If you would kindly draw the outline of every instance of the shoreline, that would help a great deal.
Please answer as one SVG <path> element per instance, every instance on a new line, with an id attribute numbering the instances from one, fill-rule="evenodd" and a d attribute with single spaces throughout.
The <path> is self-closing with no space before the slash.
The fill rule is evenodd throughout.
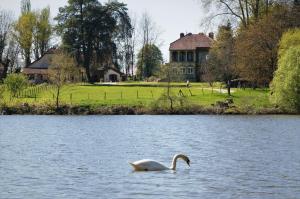
<path id="1" fill-rule="evenodd" d="M 265 108 L 255 109 L 251 108 L 243 109 L 235 107 L 223 108 L 225 107 L 212 107 L 199 106 L 177 107 L 173 109 L 167 108 L 152 108 L 141 106 L 128 106 L 120 105 L 100 106 L 94 107 L 87 105 L 88 106 L 65 105 L 61 105 L 58 109 L 52 105 L 30 105 L 25 103 L 17 106 L 11 106 L 1 105 L 0 110 L 0 115 L 300 115 L 300 113 L 295 112 L 287 111 L 277 108 Z"/>

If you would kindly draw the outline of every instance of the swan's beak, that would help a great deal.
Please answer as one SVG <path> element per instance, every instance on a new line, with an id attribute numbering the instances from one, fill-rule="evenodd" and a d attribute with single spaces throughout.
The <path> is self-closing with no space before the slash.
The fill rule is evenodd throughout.
<path id="1" fill-rule="evenodd" d="M 187 163 L 190 168 L 190 160 L 188 158 Z"/>

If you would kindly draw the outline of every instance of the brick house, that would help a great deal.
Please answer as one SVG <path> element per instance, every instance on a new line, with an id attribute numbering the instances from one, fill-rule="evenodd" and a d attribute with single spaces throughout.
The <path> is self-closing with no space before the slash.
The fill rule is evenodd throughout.
<path id="1" fill-rule="evenodd" d="M 176 70 L 178 74 L 182 75 L 184 79 L 191 81 L 201 81 L 202 66 L 206 61 L 209 50 L 212 46 L 214 38 L 214 34 L 210 32 L 208 36 L 203 33 L 195 34 L 190 33 L 185 36 L 182 32 L 179 39 L 171 43 L 169 48 L 170 54 L 170 65 Z"/>

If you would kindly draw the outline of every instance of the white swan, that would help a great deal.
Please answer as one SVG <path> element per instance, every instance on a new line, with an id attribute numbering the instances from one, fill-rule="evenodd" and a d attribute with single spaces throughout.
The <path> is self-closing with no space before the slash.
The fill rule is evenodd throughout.
<path id="1" fill-rule="evenodd" d="M 171 167 L 168 167 L 158 162 L 153 160 L 147 159 L 140 160 L 132 163 L 130 163 L 133 167 L 135 171 L 154 171 L 171 170 L 176 170 L 176 167 L 177 159 L 183 159 L 190 167 L 190 162 L 189 158 L 185 155 L 181 154 L 176 154 L 173 159 Z"/>

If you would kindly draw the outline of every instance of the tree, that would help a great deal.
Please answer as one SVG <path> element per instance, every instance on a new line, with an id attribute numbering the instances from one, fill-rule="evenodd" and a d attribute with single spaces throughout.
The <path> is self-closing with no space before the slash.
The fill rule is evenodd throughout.
<path id="1" fill-rule="evenodd" d="M 137 26 L 136 17 L 131 17 L 132 27 L 132 35 L 130 39 L 129 44 L 130 48 L 127 50 L 129 50 L 127 56 L 129 57 L 128 60 L 130 60 L 128 64 L 128 69 L 131 73 L 132 78 L 134 75 L 134 71 L 136 55 L 135 53 L 136 49 L 137 41 Z M 130 62 L 130 67 L 129 65 Z"/>
<path id="2" fill-rule="evenodd" d="M 282 5 L 274 7 L 270 10 L 269 14 L 265 16 L 260 19 L 255 23 L 249 25 L 247 29 L 241 28 L 238 31 L 235 44 L 236 64 L 236 69 L 240 77 L 241 77 L 251 82 L 256 86 L 260 85 L 263 86 L 267 85 L 272 80 L 274 72 L 277 68 L 277 58 L 278 44 L 283 32 L 290 28 L 297 26 L 300 20 L 295 20 L 294 15 L 298 15 L 300 17 L 299 13 L 291 13 L 290 7 Z"/>
<path id="3" fill-rule="evenodd" d="M 133 77 L 134 68 L 135 64 L 135 54 L 137 38 L 137 32 L 136 19 L 135 17 L 131 17 L 131 27 L 130 34 L 126 34 L 128 35 L 119 43 L 122 44 L 118 46 L 119 56 L 120 54 L 120 59 L 119 59 L 123 69 L 125 70 L 125 74 L 128 76 L 132 76 Z"/>
<path id="4" fill-rule="evenodd" d="M 124 68 L 127 75 L 128 73 L 131 60 L 131 54 L 132 50 L 131 41 L 133 33 L 133 28 L 131 22 L 131 20 L 127 12 L 127 8 L 124 3 L 120 3 L 116 1 L 112 1 L 108 3 L 105 6 L 108 11 L 110 16 L 112 16 L 115 22 L 116 30 L 113 34 L 112 41 L 116 46 L 115 52 L 112 52 L 114 65 L 118 67 L 120 69 Z"/>
<path id="5" fill-rule="evenodd" d="M 14 27 L 14 35 L 16 39 L 20 46 L 23 57 L 24 57 L 25 63 L 26 66 L 30 64 L 31 62 L 32 45 L 33 41 L 33 33 L 34 27 L 36 23 L 36 19 L 35 15 L 31 12 L 24 12 L 19 18 Z"/>
<path id="6" fill-rule="evenodd" d="M 235 77 L 234 64 L 235 66 L 234 59 L 234 43 L 233 32 L 231 26 L 232 25 L 228 22 L 226 26 L 219 26 L 218 35 L 217 33 L 216 39 L 209 53 L 208 58 L 205 69 L 204 77 L 208 78 L 211 82 L 211 79 L 209 78 L 213 78 L 218 81 L 223 81 L 227 86 L 228 91 L 228 95 L 231 95 L 230 89 L 231 87 L 231 80 Z"/>
<path id="7" fill-rule="evenodd" d="M 5 78 L 8 72 L 9 73 L 16 73 L 20 72 L 21 68 L 20 59 L 19 61 L 20 48 L 17 42 L 12 38 L 10 38 L 9 43 L 5 51 L 5 59 L 8 60 L 8 64 L 6 69 L 5 67 L 3 74 L 3 78 Z"/>
<path id="8" fill-rule="evenodd" d="M 118 56 L 117 49 L 117 42 L 115 41 L 125 38 L 130 32 L 131 27 L 130 24 L 130 20 L 127 14 L 127 9 L 125 4 L 117 2 L 111 2 L 103 6 L 96 0 L 74 0 L 68 1 L 68 5 L 59 9 L 59 15 L 55 18 L 58 22 L 57 28 L 58 32 L 62 37 L 64 47 L 70 52 L 75 55 L 77 63 L 83 65 L 86 71 L 87 77 L 90 82 L 93 82 L 91 70 L 92 68 L 92 64 L 97 67 L 97 65 L 110 66 L 113 64 L 117 65 Z"/>
<path id="9" fill-rule="evenodd" d="M 54 55 L 51 61 L 51 64 L 49 68 L 49 74 L 48 72 L 50 82 L 55 86 L 56 90 L 55 94 L 56 96 L 56 108 L 59 108 L 59 101 L 61 93 L 61 90 L 64 85 L 69 82 L 73 82 L 77 79 L 79 78 L 79 70 L 76 66 L 74 59 L 67 54 L 65 53 L 60 53 Z"/>
<path id="10" fill-rule="evenodd" d="M 33 45 L 34 43 L 33 49 L 36 61 L 38 59 L 45 54 L 45 53 L 49 48 L 51 35 L 52 33 L 52 28 L 50 22 L 50 8 L 48 7 L 38 11 L 34 12 L 34 13 L 36 20 L 35 19 L 36 24 L 34 25 L 33 32 Z"/>
<path id="11" fill-rule="evenodd" d="M 21 11 L 22 15 L 25 14 L 29 13 L 30 11 L 31 13 L 31 1 L 29 0 L 21 0 Z"/>
<path id="12" fill-rule="evenodd" d="M 139 28 L 141 40 L 140 42 L 141 44 L 141 50 L 139 54 L 140 59 L 141 61 L 139 62 L 143 64 L 145 63 L 144 58 L 145 60 L 146 56 L 148 54 L 147 50 L 150 49 L 144 46 L 146 46 L 154 44 L 157 45 L 158 40 L 160 33 L 158 29 L 149 14 L 145 12 L 142 16 L 140 20 Z M 141 80 L 144 76 L 145 75 L 144 68 L 146 68 L 146 66 L 142 65 L 138 65 L 138 71 L 140 71 L 138 75 L 138 76 Z"/>
<path id="13" fill-rule="evenodd" d="M 152 44 L 147 44 L 141 49 L 138 55 L 138 59 L 137 66 L 138 68 L 137 75 L 143 77 L 143 78 L 147 78 L 155 75 L 159 70 L 160 65 L 162 64 L 163 60 L 162 54 L 160 50 L 156 45 Z"/>
<path id="14" fill-rule="evenodd" d="M 199 0 L 200 3 L 207 9 L 214 12 L 212 14 L 209 12 L 208 21 L 206 17 L 205 21 L 208 22 L 218 17 L 222 17 L 226 20 L 232 19 L 237 21 L 239 23 L 245 28 L 251 24 L 251 21 L 256 21 L 260 18 L 268 14 L 274 5 L 292 3 L 292 0 L 284 0 L 286 1 L 278 0 Z M 216 10 L 220 11 L 216 13 Z M 229 16 L 225 18 L 224 16 Z"/>
<path id="15" fill-rule="evenodd" d="M 271 98 L 272 102 L 278 105 L 283 108 L 294 111 L 300 112 L 300 28 L 291 30 L 285 33 L 282 38 L 280 43 L 279 52 L 279 65 L 277 70 L 276 70 L 274 78 L 271 84 L 271 88 L 272 92 Z"/>
<path id="16" fill-rule="evenodd" d="M 2 10 L 0 10 L 0 64 L 1 62 L 4 66 L 4 70 L 1 77 L 0 78 L 1 79 L 5 78 L 6 76 L 10 61 L 8 57 L 8 54 L 5 53 L 5 51 L 8 45 L 9 41 L 9 35 L 11 31 L 12 23 L 12 18 L 8 11 Z"/>
<path id="17" fill-rule="evenodd" d="M 4 51 L 7 45 L 7 42 L 9 38 L 9 34 L 11 29 L 12 24 L 12 20 L 11 16 L 8 12 L 4 10 L 0 10 L 0 62 L 2 62 L 3 56 Z"/>
<path id="18" fill-rule="evenodd" d="M 178 94 L 174 93 L 172 87 L 171 83 L 174 82 L 178 82 L 184 80 L 184 76 L 180 73 L 181 67 L 178 65 L 165 64 L 160 66 L 160 69 L 158 74 L 162 82 L 166 82 L 165 88 L 166 86 L 166 88 L 159 99 L 155 102 L 155 106 L 161 106 L 161 102 L 166 103 L 166 104 L 172 111 L 178 102 L 179 102 L 180 106 L 182 106 L 185 99 L 185 97 L 182 92 L 180 88 L 180 90 Z"/>
<path id="19" fill-rule="evenodd" d="M 4 83 L 6 86 L 6 87 L 11 94 L 11 96 L 16 97 L 17 93 L 21 91 L 27 87 L 28 85 L 28 81 L 27 77 L 22 74 L 10 74 L 5 78 Z"/>
<path id="20" fill-rule="evenodd" d="M 44 55 L 47 50 L 49 49 L 49 45 L 52 32 L 52 28 L 50 22 L 50 7 L 45 8 L 40 11 L 34 11 L 36 12 L 31 11 L 31 4 L 30 0 L 21 0 L 21 15 L 17 21 L 14 26 L 14 36 L 19 45 L 22 54 L 25 61 L 25 66 L 31 64 L 32 52 L 36 61 L 38 59 Z"/>

